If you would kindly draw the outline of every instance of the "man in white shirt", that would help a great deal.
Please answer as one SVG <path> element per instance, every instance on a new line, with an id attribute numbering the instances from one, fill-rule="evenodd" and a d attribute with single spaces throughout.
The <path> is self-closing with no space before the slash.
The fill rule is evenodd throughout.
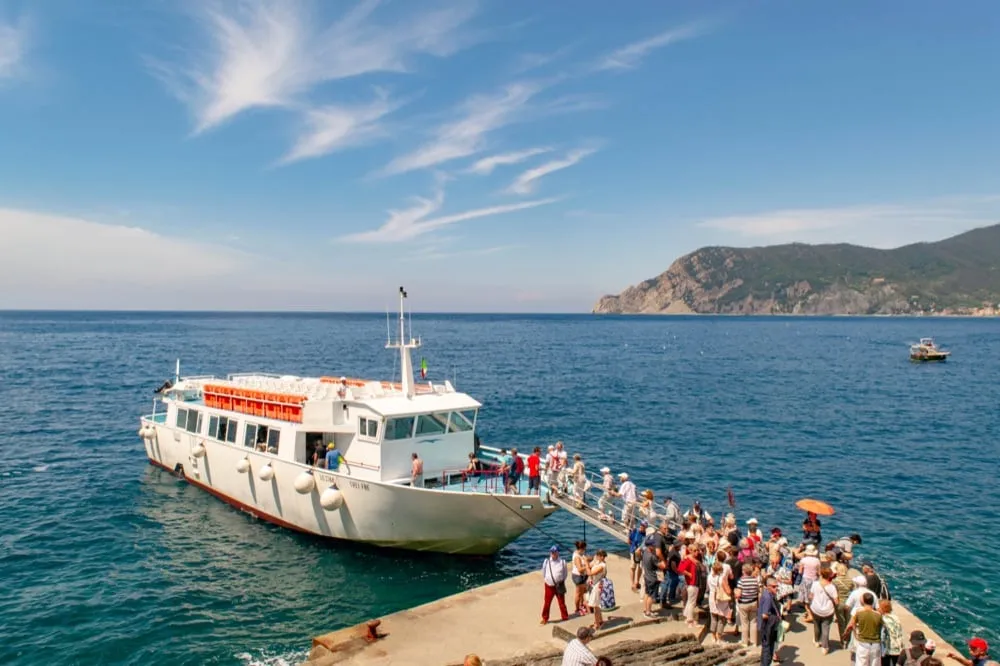
<path id="1" fill-rule="evenodd" d="M 593 638 L 594 632 L 594 628 L 585 626 L 577 629 L 576 638 L 569 642 L 564 652 L 562 666 L 596 666 L 598 659 L 590 650 L 587 646 Z"/>
<path id="2" fill-rule="evenodd" d="M 629 480 L 629 475 L 623 472 L 618 475 L 621 482 L 618 494 L 622 499 L 624 504 L 622 510 L 621 519 L 627 531 L 631 529 L 634 522 L 637 497 L 637 490 L 635 484 Z"/>
<path id="3" fill-rule="evenodd" d="M 545 592 L 542 612 L 541 625 L 548 624 L 552 599 L 557 599 L 562 621 L 568 620 L 568 612 L 565 601 L 566 589 L 565 583 L 568 573 L 566 563 L 560 556 L 558 547 L 553 545 L 550 549 L 548 558 L 543 561 L 542 565 L 543 583 Z"/>

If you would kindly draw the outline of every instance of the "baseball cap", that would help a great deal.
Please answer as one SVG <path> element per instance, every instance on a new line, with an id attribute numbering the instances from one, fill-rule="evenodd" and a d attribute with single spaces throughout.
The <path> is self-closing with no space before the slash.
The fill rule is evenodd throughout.
<path id="1" fill-rule="evenodd" d="M 554 545 L 550 547 L 549 552 L 551 553 L 555 553 L 559 552 L 559 550 L 558 546 Z"/>
<path id="2" fill-rule="evenodd" d="M 924 644 L 925 651 L 929 652 L 933 652 L 936 648 L 936 643 L 932 640 L 927 640 Z"/>
<path id="3" fill-rule="evenodd" d="M 913 630 L 910 635 L 910 642 L 913 644 L 922 644 L 926 642 L 926 638 L 924 633 L 920 630 Z"/>
<path id="4" fill-rule="evenodd" d="M 974 637 L 968 641 L 968 646 L 972 649 L 977 649 L 983 651 L 988 651 L 989 647 L 988 642 L 984 639 L 978 637 Z"/>

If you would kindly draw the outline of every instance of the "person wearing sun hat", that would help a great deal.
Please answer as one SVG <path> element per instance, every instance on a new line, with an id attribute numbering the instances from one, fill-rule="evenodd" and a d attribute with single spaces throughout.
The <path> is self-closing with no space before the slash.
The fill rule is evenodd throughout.
<path id="1" fill-rule="evenodd" d="M 602 476 L 602 494 L 598 500 L 597 506 L 600 521 L 612 521 L 611 506 L 611 501 L 614 491 L 614 479 L 609 467 L 605 466 L 600 469 Z"/>
<path id="2" fill-rule="evenodd" d="M 562 621 L 567 621 L 569 617 L 565 599 L 567 591 L 566 586 L 566 581 L 568 574 L 566 563 L 561 557 L 558 546 L 554 545 L 549 548 L 549 556 L 543 561 L 541 569 L 543 577 L 544 589 L 544 598 L 541 621 L 541 625 L 548 624 L 551 604 L 554 597 L 557 601 Z"/>
<path id="3" fill-rule="evenodd" d="M 910 634 L 909 641 L 910 645 L 902 653 L 899 661 L 904 664 L 915 664 L 922 663 L 926 656 L 925 648 L 927 641 L 924 633 L 920 630 L 913 630 Z"/>
<path id="4" fill-rule="evenodd" d="M 978 637 L 973 637 L 967 642 L 970 652 L 971 658 L 966 658 L 963 656 L 950 651 L 947 655 L 949 658 L 966 666 L 996 666 L 996 662 L 990 659 L 989 654 L 989 644 L 985 639 Z"/>
<path id="5" fill-rule="evenodd" d="M 623 500 L 623 506 L 621 514 L 621 519 L 627 531 L 631 529 L 635 519 L 635 513 L 637 498 L 637 490 L 634 482 L 629 479 L 629 475 L 624 471 L 618 475 L 621 483 L 617 493 Z"/>

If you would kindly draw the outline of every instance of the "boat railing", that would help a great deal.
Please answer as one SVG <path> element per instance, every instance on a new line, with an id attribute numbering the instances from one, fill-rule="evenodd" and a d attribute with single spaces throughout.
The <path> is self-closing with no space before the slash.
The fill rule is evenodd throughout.
<path id="1" fill-rule="evenodd" d="M 488 467 L 480 470 L 456 469 L 442 471 L 438 480 L 442 488 L 452 487 L 458 484 L 462 492 L 477 492 L 491 494 L 505 494 L 504 478 L 499 468 Z"/>

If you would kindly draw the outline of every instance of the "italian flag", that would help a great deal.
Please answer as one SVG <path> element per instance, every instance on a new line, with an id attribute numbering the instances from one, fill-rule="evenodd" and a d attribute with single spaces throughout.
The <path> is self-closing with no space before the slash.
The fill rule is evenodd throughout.
<path id="1" fill-rule="evenodd" d="M 427 363 L 425 358 L 421 358 L 420 369 L 420 375 L 422 379 L 425 379 L 427 375 Z"/>

